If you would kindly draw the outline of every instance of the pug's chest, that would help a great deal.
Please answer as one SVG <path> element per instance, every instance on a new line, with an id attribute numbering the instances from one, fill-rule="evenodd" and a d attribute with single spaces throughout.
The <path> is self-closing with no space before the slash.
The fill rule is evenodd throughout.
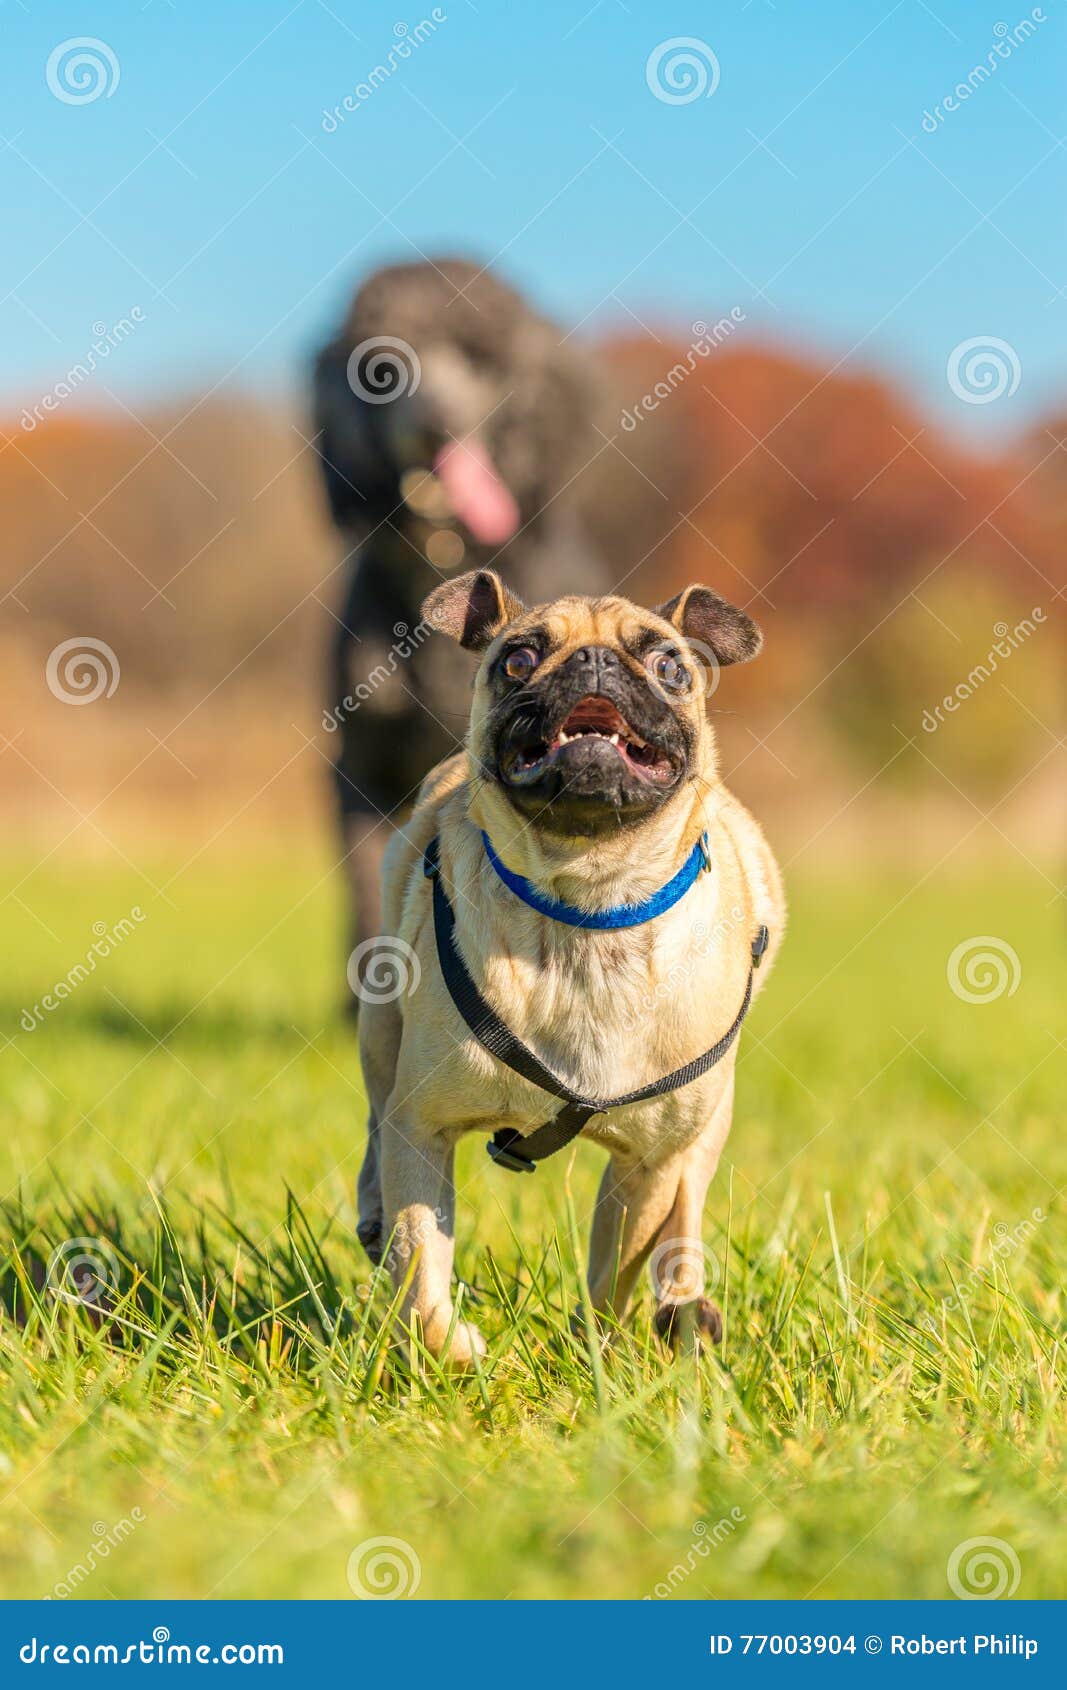
<path id="1" fill-rule="evenodd" d="M 691 1060 L 716 1041 L 699 983 L 709 961 L 678 938 L 649 926 L 643 929 L 589 933 L 540 946 L 536 961 L 528 957 L 486 977 L 489 997 L 515 1037 L 550 1070 L 581 1096 L 606 1100 L 646 1088 Z M 586 1136 L 616 1142 L 620 1136 L 640 1150 L 646 1137 L 689 1138 L 703 1117 L 705 1102 L 695 1086 L 618 1110 L 590 1124 Z M 548 1117 L 560 1104 L 491 1058 L 489 1070 L 481 1069 L 506 1123 L 524 1131 Z M 485 1052 L 477 1051 L 472 1058 L 481 1067 Z"/>
<path id="2" fill-rule="evenodd" d="M 689 1038 L 684 1056 L 648 1019 L 658 1006 L 643 1003 L 635 1012 L 627 1012 L 625 991 L 597 1015 L 595 1003 L 583 1004 L 567 1023 L 543 1024 L 536 1008 L 510 1030 L 548 1069 L 582 1097 L 606 1102 L 644 1089 L 664 1078 L 714 1041 Z M 492 1133 L 506 1127 L 526 1135 L 553 1119 L 564 1106 L 564 1100 L 527 1080 L 471 1039 L 455 1049 L 441 1077 L 448 1102 L 434 1124 L 459 1136 L 471 1131 Z M 646 1162 L 651 1165 L 694 1142 L 705 1128 L 733 1064 L 732 1052 L 727 1060 L 693 1083 L 593 1115 L 582 1129 L 582 1137 L 625 1159 Z"/>
<path id="3" fill-rule="evenodd" d="M 659 971 L 612 934 L 598 934 L 580 956 L 546 964 L 528 984 L 520 1014 L 523 1041 L 536 1051 L 545 1064 L 583 1095 L 601 1097 L 621 1095 L 646 1085 L 660 1069 L 676 1066 L 668 1054 L 676 1044 L 679 1029 L 671 1013 L 673 993 L 662 991 Z"/>

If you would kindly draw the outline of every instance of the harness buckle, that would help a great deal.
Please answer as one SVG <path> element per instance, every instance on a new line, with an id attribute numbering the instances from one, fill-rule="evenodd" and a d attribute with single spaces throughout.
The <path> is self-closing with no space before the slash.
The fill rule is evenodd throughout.
<path id="1" fill-rule="evenodd" d="M 758 968 L 769 944 L 769 932 L 766 925 L 760 925 L 756 936 L 751 943 L 752 968 Z"/>
<path id="2" fill-rule="evenodd" d="M 486 1145 L 487 1153 L 493 1161 L 506 1170 L 521 1173 L 536 1173 L 536 1164 L 526 1158 L 516 1154 L 509 1148 L 490 1139 Z"/>

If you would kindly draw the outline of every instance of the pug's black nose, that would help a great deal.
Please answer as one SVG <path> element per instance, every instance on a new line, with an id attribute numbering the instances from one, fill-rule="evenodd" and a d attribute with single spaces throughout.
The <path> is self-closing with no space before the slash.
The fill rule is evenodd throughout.
<path id="1" fill-rule="evenodd" d="M 600 677 L 618 672 L 619 666 L 618 654 L 610 648 L 600 646 L 579 648 L 574 654 L 572 660 L 577 667 L 588 672 L 593 683 Z"/>

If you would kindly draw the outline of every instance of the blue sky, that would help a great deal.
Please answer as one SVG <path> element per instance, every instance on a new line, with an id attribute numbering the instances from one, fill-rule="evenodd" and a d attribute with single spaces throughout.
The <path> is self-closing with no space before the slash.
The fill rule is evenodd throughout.
<path id="1" fill-rule="evenodd" d="M 32 401 L 88 350 L 95 330 L 139 308 L 144 320 L 80 393 L 79 404 L 139 403 L 223 380 L 257 391 L 293 387 L 359 274 L 384 259 L 454 250 L 493 260 L 568 323 L 679 326 L 741 307 L 748 332 L 886 373 L 937 419 L 991 445 L 1067 396 L 1067 258 L 1063 92 L 1065 0 L 1044 0 L 1035 30 L 928 133 L 922 121 L 1031 9 L 972 0 L 727 0 L 722 4 L 443 0 L 432 28 L 342 123 L 323 122 L 433 9 L 423 0 L 354 5 L 342 0 L 196 0 L 36 6 L 1 0 L 8 80 L 0 171 L 7 234 L 0 318 L 0 389 L 7 407 Z M 1019 388 L 990 405 L 963 404 L 946 381 L 946 359 L 962 341 L 994 336 L 1018 358 Z M 655 97 L 645 76 L 650 53 L 679 36 L 697 40 L 714 93 L 677 105 Z M 60 43 L 88 35 L 105 43 L 107 96 L 72 104 L 51 90 L 45 67 Z"/>

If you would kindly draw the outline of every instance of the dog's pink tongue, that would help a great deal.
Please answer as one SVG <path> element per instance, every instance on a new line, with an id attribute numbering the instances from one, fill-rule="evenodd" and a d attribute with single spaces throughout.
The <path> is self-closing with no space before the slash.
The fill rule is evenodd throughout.
<path id="1" fill-rule="evenodd" d="M 486 452 L 476 441 L 469 438 L 444 447 L 435 458 L 434 469 L 446 492 L 454 510 L 476 540 L 487 545 L 501 544 L 515 533 L 519 524 L 519 512 L 515 499 L 496 473 Z"/>

